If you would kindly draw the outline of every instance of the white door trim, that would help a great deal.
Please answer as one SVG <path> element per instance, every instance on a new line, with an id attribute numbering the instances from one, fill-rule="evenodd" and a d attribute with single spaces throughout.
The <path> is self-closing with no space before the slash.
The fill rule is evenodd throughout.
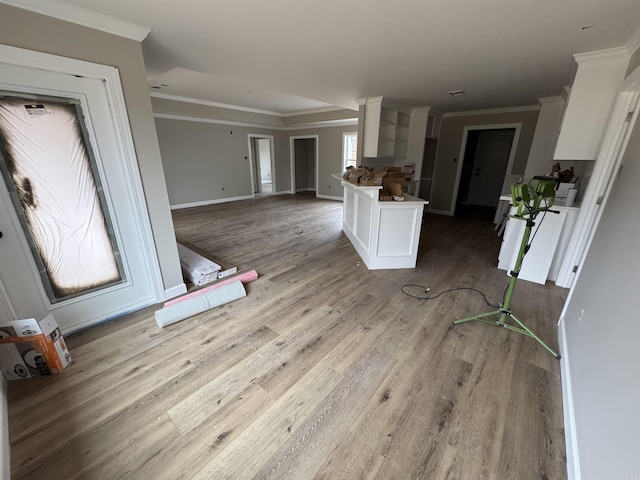
<path id="1" fill-rule="evenodd" d="M 272 194 L 276 193 L 275 186 L 275 163 L 274 140 L 274 135 L 256 134 L 248 134 L 248 146 L 250 166 L 251 186 L 252 197 L 255 198 L 256 185 L 255 184 L 255 171 L 254 166 L 255 160 L 253 152 L 252 143 L 252 138 L 261 139 L 270 139 L 270 155 L 272 182 Z"/>
<path id="2" fill-rule="evenodd" d="M 297 139 L 315 139 L 315 156 L 314 165 L 315 171 L 314 187 L 317 197 L 318 192 L 319 158 L 319 135 L 308 135 L 290 136 L 290 162 L 291 178 L 290 182 L 291 186 L 291 193 L 296 194 L 295 175 L 295 156 L 294 141 Z"/>
<path id="3" fill-rule="evenodd" d="M 49 54 L 4 45 L 0 45 L 0 64 L 11 65 L 85 77 L 102 81 L 110 104 L 111 119 L 116 130 L 115 146 L 118 152 L 127 175 L 132 203 L 132 210 L 138 222 L 140 230 L 141 247 L 146 254 L 144 260 L 147 276 L 151 281 L 156 303 L 162 301 L 165 297 L 163 284 L 140 175 L 123 93 L 119 73 L 117 68 Z M 4 295 L 0 295 L 0 301 L 6 300 L 11 309 L 11 301 Z"/>
<path id="4" fill-rule="evenodd" d="M 594 169 L 583 199 L 574 230 L 556 281 L 557 285 L 568 288 L 572 286 L 590 245 L 612 187 L 614 177 L 622 159 L 631 132 L 638 116 L 640 91 L 622 91 L 618 96 L 613 112 L 597 157 Z M 635 110 L 631 119 L 627 121 L 628 113 Z M 600 205 L 597 198 L 601 198 Z"/>
<path id="5" fill-rule="evenodd" d="M 502 190 L 504 192 L 506 185 L 510 183 L 510 176 L 515 158 L 522 126 L 522 123 L 509 123 L 505 124 L 473 125 L 464 126 L 460 152 L 458 158 L 458 162 L 454 187 L 453 194 L 451 198 L 449 211 L 444 213 L 448 215 L 454 215 L 464 159 L 469 131 L 476 130 L 509 129 L 515 129 L 514 135 L 507 165 L 505 171 L 505 175 Z"/>

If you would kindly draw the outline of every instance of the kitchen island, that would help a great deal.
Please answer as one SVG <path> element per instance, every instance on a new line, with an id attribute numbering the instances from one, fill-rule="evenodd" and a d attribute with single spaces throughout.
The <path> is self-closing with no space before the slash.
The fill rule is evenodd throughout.
<path id="1" fill-rule="evenodd" d="M 424 209 L 429 202 L 404 193 L 405 201 L 379 201 L 380 186 L 360 186 L 347 182 L 339 175 L 332 176 L 342 181 L 343 189 L 343 230 L 369 270 L 412 268 L 416 265 L 418 248 Z"/>

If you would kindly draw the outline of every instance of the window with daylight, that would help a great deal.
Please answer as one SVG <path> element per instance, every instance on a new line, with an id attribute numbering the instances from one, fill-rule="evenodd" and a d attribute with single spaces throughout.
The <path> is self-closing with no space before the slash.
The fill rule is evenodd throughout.
<path id="1" fill-rule="evenodd" d="M 343 171 L 349 166 L 357 167 L 357 132 L 350 132 L 348 133 L 343 133 Z"/>

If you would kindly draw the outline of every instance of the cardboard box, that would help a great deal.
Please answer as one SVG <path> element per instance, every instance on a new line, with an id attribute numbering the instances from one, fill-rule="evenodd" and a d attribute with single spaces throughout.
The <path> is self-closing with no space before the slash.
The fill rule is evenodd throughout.
<path id="1" fill-rule="evenodd" d="M 40 321 L 33 319 L 25 319 L 0 322 L 0 367 L 7 380 L 13 380 L 60 373 L 65 368 L 72 362 L 71 358 L 58 326 L 51 314 Z"/>

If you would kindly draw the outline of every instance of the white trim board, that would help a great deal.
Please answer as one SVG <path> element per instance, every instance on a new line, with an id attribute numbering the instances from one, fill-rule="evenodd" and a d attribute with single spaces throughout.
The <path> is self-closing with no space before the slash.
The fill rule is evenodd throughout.
<path id="1" fill-rule="evenodd" d="M 164 113 L 154 113 L 154 118 L 159 118 L 186 121 L 216 124 L 223 125 L 263 129 L 281 131 L 292 131 L 343 126 L 357 125 L 359 119 L 344 119 L 308 124 L 303 124 L 292 126 L 284 126 L 237 121 L 215 119 L 206 117 L 198 117 L 178 114 Z"/>
<path id="2" fill-rule="evenodd" d="M 538 111 L 541 107 L 538 105 L 528 105 L 526 106 L 508 107 L 489 109 L 468 111 L 452 112 L 445 113 L 441 116 L 442 118 L 459 117 L 467 116 L 490 115 L 510 113 L 514 113 L 532 111 Z"/>
<path id="3" fill-rule="evenodd" d="M 317 194 L 316 197 L 316 198 L 343 202 L 343 197 L 330 196 L 328 195 Z"/>
<path id="4" fill-rule="evenodd" d="M 170 288 L 165 290 L 165 300 L 171 299 L 179 296 L 186 293 L 187 292 L 187 288 L 185 283 L 183 283 Z"/>
<path id="5" fill-rule="evenodd" d="M 144 27 L 80 7 L 56 0 L 0 0 L 0 2 L 8 5 L 79 25 L 141 42 L 148 36 L 151 30 L 148 28 Z"/>
<path id="6" fill-rule="evenodd" d="M 248 200 L 256 198 L 254 195 L 248 195 L 246 196 L 231 197 L 225 198 L 217 199 L 202 201 L 171 205 L 171 210 L 190 208 L 230 202 L 235 201 Z"/>

